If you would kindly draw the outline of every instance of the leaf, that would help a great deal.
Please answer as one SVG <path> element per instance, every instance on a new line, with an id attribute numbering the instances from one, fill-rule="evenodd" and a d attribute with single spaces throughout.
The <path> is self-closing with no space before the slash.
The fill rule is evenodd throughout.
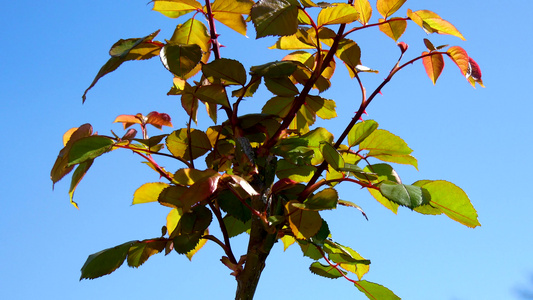
<path id="1" fill-rule="evenodd" d="M 204 238 L 201 238 L 197 244 L 194 249 L 191 250 L 185 254 L 189 261 L 192 261 L 192 257 L 206 244 L 208 240 Z M 203 234 L 204 236 L 209 235 L 209 229 L 206 229 Z"/>
<path id="2" fill-rule="evenodd" d="M 73 201 L 73 196 L 76 188 L 79 183 L 87 172 L 91 166 L 94 160 L 92 159 L 84 162 L 78 165 L 72 176 L 71 183 L 69 191 L 70 203 L 76 207 L 78 209 L 79 209 L 77 203 Z"/>
<path id="3" fill-rule="evenodd" d="M 210 85 L 201 86 L 194 95 L 199 99 L 203 101 L 214 105 L 219 104 L 225 107 L 230 107 L 228 98 L 226 92 L 225 86 L 218 84 L 212 84 Z"/>
<path id="4" fill-rule="evenodd" d="M 175 230 L 170 237 L 173 238 L 174 250 L 181 254 L 185 254 L 196 248 L 205 231 L 212 221 L 212 214 L 210 210 L 204 206 L 200 205 L 197 205 L 188 212 L 182 215 Z"/>
<path id="5" fill-rule="evenodd" d="M 328 7 L 321 10 L 318 15 L 317 22 L 317 26 L 320 27 L 325 25 L 338 24 L 345 24 L 357 21 L 359 13 L 355 7 L 349 4 L 339 3 L 334 6 Z"/>
<path id="6" fill-rule="evenodd" d="M 430 203 L 431 196 L 426 189 L 416 186 L 412 185 L 398 184 L 390 181 L 386 181 L 379 184 L 379 189 L 382 195 L 391 201 L 406 207 L 413 209 L 416 207 Z"/>
<path id="7" fill-rule="evenodd" d="M 327 162 L 333 169 L 337 170 L 340 168 L 344 168 L 345 163 L 342 157 L 339 153 L 332 145 L 328 143 L 324 143 L 322 149 L 321 148 L 324 158 Z"/>
<path id="8" fill-rule="evenodd" d="M 89 137 L 82 138 L 74 142 L 72 145 L 68 155 L 69 157 L 68 166 L 70 166 L 84 162 L 95 158 L 107 152 L 111 151 L 112 147 L 115 143 L 112 139 L 106 137 L 100 136 L 87 136 Z"/>
<path id="9" fill-rule="evenodd" d="M 250 15 L 254 24 L 256 31 L 256 39 L 268 36 L 285 36 L 294 34 L 297 30 L 298 22 L 298 9 L 299 3 L 295 0 L 263 0 L 258 2 L 252 7 Z"/>
<path id="10" fill-rule="evenodd" d="M 352 78 L 354 77 L 353 70 L 357 66 L 361 64 L 360 58 L 361 56 L 361 51 L 359 46 L 353 41 L 349 39 L 342 39 L 339 43 L 338 48 L 336 52 L 336 56 L 340 58 L 344 63 L 347 67 L 349 71 Z"/>
<path id="11" fill-rule="evenodd" d="M 397 296 L 391 291 L 385 287 L 381 285 L 364 280 L 354 282 L 354 285 L 370 299 L 375 300 L 402 300 Z"/>
<path id="12" fill-rule="evenodd" d="M 257 75 L 265 77 L 276 78 L 281 78 L 286 77 L 292 74 L 297 68 L 296 62 L 284 60 L 286 61 L 276 61 L 267 63 L 262 65 L 256 66 L 251 67 L 250 70 L 252 75 Z"/>
<path id="13" fill-rule="evenodd" d="M 239 33 L 246 36 L 246 23 L 242 15 L 249 15 L 254 2 L 250 0 L 215 0 L 212 5 L 213 18 L 220 22 Z"/>
<path id="14" fill-rule="evenodd" d="M 160 43 L 152 43 L 152 39 L 158 34 L 160 30 L 158 30 L 153 33 L 142 38 L 120 40 L 113 45 L 110 51 L 111 58 L 106 63 L 99 71 L 90 86 L 87 88 L 82 96 L 82 101 L 85 102 L 87 92 L 93 87 L 94 87 L 98 80 L 107 74 L 117 69 L 123 62 L 131 60 L 142 60 L 151 58 L 159 54 L 162 44 Z"/>
<path id="15" fill-rule="evenodd" d="M 94 279 L 111 273 L 121 266 L 126 258 L 127 257 L 130 246 L 135 243 L 135 241 L 131 241 L 122 244 L 115 247 L 106 249 L 96 253 L 90 255 L 84 264 L 81 269 L 81 275 L 80 280 L 85 279 Z"/>
<path id="16" fill-rule="evenodd" d="M 241 63 L 236 60 L 221 58 L 213 61 L 208 64 L 202 66 L 202 72 L 212 83 L 214 78 L 224 80 L 224 84 L 228 85 L 235 84 L 244 86 L 246 83 L 246 71 Z"/>
<path id="17" fill-rule="evenodd" d="M 368 0 L 355 0 L 353 4 L 354 6 L 357 10 L 359 14 L 358 16 L 358 20 L 362 25 L 366 25 L 370 19 L 372 15 L 372 9 L 370 4 Z"/>
<path id="18" fill-rule="evenodd" d="M 436 49 L 435 47 L 428 39 L 424 38 L 424 43 L 430 52 L 431 51 L 435 51 Z"/>
<path id="19" fill-rule="evenodd" d="M 462 48 L 458 46 L 451 46 L 447 51 L 448 56 L 450 57 L 459 68 L 459 69 L 464 76 L 466 76 L 468 72 L 469 68 L 469 57 L 466 51 Z"/>
<path id="20" fill-rule="evenodd" d="M 189 139 L 186 128 L 182 128 L 173 132 L 167 137 L 166 142 L 167 147 L 170 152 L 175 156 L 180 157 L 186 160 L 192 160 L 197 158 L 203 155 L 208 152 L 211 148 L 211 144 L 205 132 L 199 130 L 191 129 L 190 136 L 191 142 Z"/>
<path id="21" fill-rule="evenodd" d="M 187 191 L 187 187 L 179 185 L 172 185 L 165 187 L 159 194 L 157 200 L 161 205 L 173 208 L 183 207 L 183 205 L 181 201 L 180 200 L 181 196 Z"/>
<path id="22" fill-rule="evenodd" d="M 307 166 L 305 165 L 301 166 L 295 165 L 291 163 L 284 159 L 278 161 L 278 167 L 277 165 L 276 175 L 280 179 L 288 178 L 296 182 L 306 182 L 310 180 L 316 170 L 316 168 L 312 166 Z"/>
<path id="23" fill-rule="evenodd" d="M 338 194 L 336 190 L 332 188 L 328 188 L 321 191 L 314 195 L 312 195 L 302 203 L 294 203 L 293 206 L 299 208 L 303 210 L 315 210 L 313 211 L 328 210 L 335 209 L 337 205 L 338 200 Z"/>
<path id="24" fill-rule="evenodd" d="M 171 43 L 166 45 L 161 49 L 160 54 L 160 58 L 165 68 L 178 77 L 185 78 L 187 74 L 193 70 L 198 64 L 202 58 L 202 50 L 200 46 L 196 44 L 182 45 L 184 44 L 173 44 Z"/>
<path id="25" fill-rule="evenodd" d="M 379 13 L 386 19 L 397 11 L 406 1 L 407 0 L 377 0 L 377 2 L 376 6 Z"/>
<path id="26" fill-rule="evenodd" d="M 475 83 L 477 83 L 481 86 L 484 87 L 481 77 L 482 77 L 481 71 L 479 66 L 470 56 L 468 60 L 469 64 L 468 71 L 466 75 L 466 76 L 468 80 L 475 89 Z"/>
<path id="27" fill-rule="evenodd" d="M 199 180 L 205 177 L 213 176 L 214 175 L 219 173 L 212 169 L 200 170 L 196 169 L 192 169 L 186 168 L 188 169 L 179 169 L 174 175 L 174 180 L 179 184 L 188 186 L 192 185 Z"/>
<path id="28" fill-rule="evenodd" d="M 278 96 L 285 97 L 293 97 L 300 93 L 299 92 L 298 88 L 293 84 L 291 80 L 286 77 L 274 78 L 265 77 L 265 85 L 269 91 Z"/>
<path id="29" fill-rule="evenodd" d="M 146 117 L 146 124 L 149 124 L 161 130 L 163 125 L 164 126 L 172 127 L 171 119 L 169 115 L 165 113 L 160 113 L 155 111 L 151 111 Z"/>
<path id="30" fill-rule="evenodd" d="M 154 202 L 158 201 L 159 196 L 164 189 L 171 185 L 165 183 L 159 182 L 154 182 L 152 183 L 145 183 L 134 192 L 133 200 L 132 205 L 145 203 Z"/>
<path id="31" fill-rule="evenodd" d="M 63 141 L 64 147 L 60 151 L 56 160 L 52 168 L 50 176 L 53 183 L 54 184 L 60 180 L 66 175 L 72 171 L 73 167 L 68 165 L 69 161 L 69 153 L 74 142 L 78 140 L 92 135 L 93 130 L 91 125 L 87 123 L 88 124 L 84 124 L 77 128 L 73 128 L 66 132 L 63 137 Z"/>
<path id="32" fill-rule="evenodd" d="M 170 40 L 171 43 L 176 44 L 180 44 L 189 45 L 196 44 L 202 49 L 201 63 L 207 63 L 209 59 L 211 51 L 211 38 L 204 23 L 193 18 L 191 18 L 183 24 L 178 24 Z M 202 66 L 203 65 L 199 64 L 186 74 L 181 77 L 187 79 L 193 76 L 199 72 Z"/>
<path id="33" fill-rule="evenodd" d="M 452 35 L 461 38 L 462 40 L 466 40 L 462 35 L 452 24 L 447 21 L 443 20 L 440 16 L 433 12 L 428 10 L 421 10 L 413 12 L 409 9 L 408 8 L 407 15 L 411 20 L 424 29 L 425 32 L 429 34 L 433 33 L 444 34 Z"/>
<path id="34" fill-rule="evenodd" d="M 409 154 L 413 152 L 412 151 L 405 142 L 399 137 L 385 130 L 377 129 L 371 133 L 368 137 L 361 142 L 359 146 L 359 150 L 369 150 L 367 157 L 374 157 L 383 161 L 394 162 L 396 163 L 412 165 L 416 168 L 417 166 L 417 160 Z"/>
<path id="35" fill-rule="evenodd" d="M 324 252 L 328 253 L 329 259 L 334 262 L 337 263 L 351 264 L 366 265 L 368 266 L 370 264 L 370 260 L 365 259 L 355 251 L 350 248 L 329 240 L 325 240 L 324 247 L 323 245 Z"/>
<path id="36" fill-rule="evenodd" d="M 223 219 L 224 224 L 227 230 L 229 238 L 231 238 L 241 234 L 251 229 L 251 219 L 245 222 L 245 223 L 231 215 L 226 215 Z"/>
<path id="37" fill-rule="evenodd" d="M 364 168 L 364 171 L 367 172 L 376 174 L 378 177 L 377 181 L 386 181 L 386 180 L 394 182 L 400 184 L 402 183 L 398 174 L 397 173 L 390 165 L 386 164 L 372 164 L 374 165 L 369 165 Z"/>
<path id="38" fill-rule="evenodd" d="M 473 228 L 481 225 L 478 220 L 478 216 L 476 211 L 465 192 L 462 189 L 450 182 L 439 180 L 434 181 L 422 181 L 420 186 L 429 192 L 430 198 L 429 205 L 434 209 L 438 209 L 442 213 L 446 214 L 450 218 L 466 226 Z M 423 213 L 425 212 L 414 209 L 417 211 Z M 424 205 L 419 208 L 423 209 Z M 434 211 L 432 214 L 436 214 Z"/>
<path id="39" fill-rule="evenodd" d="M 310 37 L 306 27 L 301 27 L 303 28 L 299 28 L 295 34 L 287 36 L 283 36 L 279 38 L 275 45 L 268 48 L 270 49 L 295 50 L 298 49 L 316 49 L 316 40 Z"/>
<path id="40" fill-rule="evenodd" d="M 384 24 L 379 25 L 379 29 L 384 33 L 391 38 L 396 42 L 397 42 L 399 38 L 403 35 L 407 26 L 407 21 L 403 19 L 399 18 L 391 18 L 390 21 Z M 379 19 L 379 22 L 383 22 L 386 20 L 384 19 Z"/>
<path id="41" fill-rule="evenodd" d="M 361 207 L 352 202 L 340 199 L 338 201 L 338 205 L 339 205 L 356 208 L 358 210 L 361 212 L 367 221 L 369 220 L 366 214 Z"/>
<path id="42" fill-rule="evenodd" d="M 134 243 L 128 250 L 128 255 L 127 260 L 128 266 L 137 268 L 147 261 L 149 257 L 155 254 L 162 252 L 165 248 L 167 242 L 166 239 L 152 239 L 150 240 L 146 240 Z"/>
<path id="43" fill-rule="evenodd" d="M 350 147 L 356 146 L 363 141 L 378 128 L 378 123 L 373 120 L 366 120 L 358 123 L 353 126 L 348 135 L 348 143 Z"/>
<path id="44" fill-rule="evenodd" d="M 177 225 L 182 216 L 183 212 L 180 208 L 174 208 L 167 214 L 166 221 L 166 227 L 168 231 L 170 237 L 177 226 Z"/>
<path id="45" fill-rule="evenodd" d="M 343 272 L 342 272 L 332 266 L 328 265 L 324 265 L 318 262 L 313 262 L 310 267 L 310 271 L 314 274 L 324 277 L 333 279 L 341 277 L 347 273 Z"/>
<path id="46" fill-rule="evenodd" d="M 424 67 L 429 78 L 432 80 L 433 84 L 435 84 L 438 78 L 441 74 L 443 70 L 444 66 L 444 62 L 442 54 L 438 53 L 435 53 L 434 55 L 428 56 L 423 57 L 422 60 Z M 430 54 L 428 52 L 423 52 L 422 55 Z"/>
<path id="47" fill-rule="evenodd" d="M 182 209 L 186 212 L 192 207 L 197 204 L 211 198 L 218 187 L 218 182 L 220 178 L 220 174 L 217 173 L 211 176 L 202 178 L 196 182 L 185 192 L 184 192 L 180 198 L 180 201 L 183 205 Z"/>
<path id="48" fill-rule="evenodd" d="M 296 239 L 308 239 L 314 236 L 320 229 L 322 225 L 322 219 L 317 211 L 307 210 L 303 210 L 298 208 L 292 205 L 298 203 L 297 201 L 289 201 L 285 206 L 287 219 L 288 219 L 290 228 L 294 235 Z"/>
<path id="49" fill-rule="evenodd" d="M 370 188 L 368 189 L 367 189 L 374 198 L 381 204 L 385 207 L 390 210 L 395 214 L 397 214 L 399 204 L 396 203 L 384 197 L 380 191 L 375 189 Z"/>
<path id="50" fill-rule="evenodd" d="M 166 16 L 172 18 L 177 18 L 180 16 L 195 10 L 202 10 L 202 5 L 195 0 L 154 0 L 154 5 L 153 10 L 157 11 Z"/>
<path id="51" fill-rule="evenodd" d="M 308 112 L 317 116 L 323 119 L 331 119 L 337 116 L 335 109 L 336 105 L 333 100 L 325 99 L 319 96 L 308 95 L 304 104 L 302 107 Z M 310 125 L 313 123 L 309 124 Z"/>

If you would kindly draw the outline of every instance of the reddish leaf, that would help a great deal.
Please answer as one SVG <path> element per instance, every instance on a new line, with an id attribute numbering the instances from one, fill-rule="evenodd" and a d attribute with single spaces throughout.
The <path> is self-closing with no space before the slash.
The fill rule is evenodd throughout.
<path id="1" fill-rule="evenodd" d="M 443 70 L 444 66 L 444 62 L 442 54 L 438 53 L 435 53 L 434 55 L 428 56 L 423 57 L 423 64 L 425 68 L 427 74 L 434 84 L 435 84 L 438 78 L 441 74 Z M 428 52 L 423 52 L 422 55 L 430 54 Z"/>
<path id="2" fill-rule="evenodd" d="M 483 87 L 484 87 L 481 77 L 482 77 L 481 71 L 479 66 L 470 56 L 468 60 L 469 65 L 468 70 L 466 75 L 468 80 L 472 85 L 474 87 L 475 87 L 475 83 L 477 83 Z"/>
<path id="3" fill-rule="evenodd" d="M 164 126 L 172 127 L 171 119 L 169 115 L 165 113 L 159 113 L 155 111 L 148 113 L 146 124 L 150 124 L 159 129 L 161 129 L 163 125 Z"/>
<path id="4" fill-rule="evenodd" d="M 454 61 L 459 68 L 462 74 L 465 76 L 467 75 L 469 67 L 469 57 L 466 51 L 462 48 L 458 46 L 452 46 L 454 47 L 450 47 L 447 51 L 448 56 Z"/>

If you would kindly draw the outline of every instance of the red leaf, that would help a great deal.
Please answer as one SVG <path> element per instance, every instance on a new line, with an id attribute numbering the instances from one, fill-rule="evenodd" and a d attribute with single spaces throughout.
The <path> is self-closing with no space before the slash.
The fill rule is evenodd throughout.
<path id="1" fill-rule="evenodd" d="M 163 125 L 164 126 L 172 127 L 171 119 L 169 115 L 165 113 L 159 113 L 155 111 L 148 113 L 146 124 L 150 124 L 159 129 L 161 129 Z"/>

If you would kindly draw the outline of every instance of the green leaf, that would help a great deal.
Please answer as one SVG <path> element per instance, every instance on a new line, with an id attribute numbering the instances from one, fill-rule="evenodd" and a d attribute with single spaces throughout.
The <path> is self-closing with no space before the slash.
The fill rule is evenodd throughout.
<path id="1" fill-rule="evenodd" d="M 292 74 L 297 68 L 297 64 L 292 61 L 273 61 L 275 62 L 270 62 L 262 65 L 256 66 L 251 67 L 250 70 L 252 75 L 256 75 L 273 78 L 281 78 L 286 77 Z"/>
<path id="2" fill-rule="evenodd" d="M 215 0 L 212 5 L 213 18 L 220 22 L 239 33 L 246 36 L 246 23 L 242 15 L 249 15 L 251 9 L 254 2 L 250 0 Z"/>
<path id="3" fill-rule="evenodd" d="M 244 86 L 246 83 L 246 71 L 242 64 L 238 61 L 229 59 L 221 58 L 213 61 L 208 64 L 202 66 L 202 72 L 212 83 L 214 78 L 224 80 L 224 84 L 229 85 L 235 84 Z"/>
<path id="4" fill-rule="evenodd" d="M 317 26 L 320 27 L 325 25 L 338 24 L 350 23 L 356 21 L 358 18 L 359 13 L 355 7 L 349 4 L 339 3 L 334 6 L 328 7 L 321 10 L 318 16 L 317 22 Z"/>
<path id="5" fill-rule="evenodd" d="M 328 253 L 329 259 L 336 263 L 353 264 L 368 265 L 370 264 L 370 260 L 365 259 L 355 251 L 350 248 L 331 241 L 330 240 L 326 240 L 323 248 L 326 253 Z"/>
<path id="6" fill-rule="evenodd" d="M 377 180 L 380 181 L 389 181 L 394 182 L 400 184 L 402 183 L 398 174 L 397 173 L 390 165 L 386 164 L 372 164 L 374 165 L 369 165 L 364 168 L 364 172 L 372 173 L 378 176 Z"/>
<path id="7" fill-rule="evenodd" d="M 397 214 L 399 204 L 396 203 L 384 197 L 380 191 L 375 189 L 369 188 L 368 190 L 373 197 L 380 203 L 385 207 L 390 210 L 395 214 Z"/>
<path id="8" fill-rule="evenodd" d="M 217 198 L 217 202 L 221 209 L 227 213 L 227 214 L 232 216 L 244 223 L 250 220 L 252 215 L 250 209 L 243 204 L 241 200 L 234 195 L 231 191 L 227 190 L 222 190 L 219 194 Z"/>
<path id="9" fill-rule="evenodd" d="M 285 205 L 286 213 L 287 218 L 289 222 L 289 226 L 294 235 L 296 239 L 308 239 L 314 236 L 321 229 L 322 223 L 322 219 L 317 211 L 307 210 L 303 210 L 293 205 L 299 203 L 296 201 L 290 201 Z"/>
<path id="10" fill-rule="evenodd" d="M 379 25 L 379 29 L 384 33 L 391 38 L 396 42 L 397 42 L 399 38 L 403 35 L 407 26 L 407 21 L 403 19 L 399 18 L 392 18 L 389 20 L 391 21 L 384 24 Z M 385 21 L 385 19 L 379 19 L 380 23 Z"/>
<path id="11" fill-rule="evenodd" d="M 219 104 L 225 107 L 230 107 L 228 98 L 226 92 L 225 86 L 218 84 L 213 84 L 209 85 L 205 85 L 200 87 L 194 95 L 199 99 L 203 101 L 214 105 Z"/>
<path id="12" fill-rule="evenodd" d="M 82 163 L 86 161 L 91 160 L 107 152 L 111 151 L 112 147 L 115 143 L 112 139 L 106 137 L 100 136 L 90 136 L 78 140 L 73 143 L 69 152 L 69 157 L 68 166 Z"/>
<path id="13" fill-rule="evenodd" d="M 204 23 L 193 18 L 191 18 L 183 24 L 178 24 L 170 40 L 170 43 L 175 44 L 191 45 L 194 44 L 198 45 L 202 51 L 201 62 L 207 63 L 209 59 L 211 51 L 211 38 Z M 203 65 L 199 64 L 186 74 L 180 77 L 184 79 L 190 78 L 199 72 L 202 66 Z"/>
<path id="14" fill-rule="evenodd" d="M 126 258 L 127 257 L 130 246 L 134 244 L 137 241 L 131 241 L 122 244 L 115 247 L 106 249 L 96 253 L 90 255 L 84 264 L 81 269 L 81 275 L 80 280 L 85 279 L 92 279 L 100 277 L 111 273 L 121 266 Z"/>
<path id="15" fill-rule="evenodd" d="M 362 281 L 357 281 L 353 284 L 370 299 L 375 300 L 401 300 L 401 298 L 397 296 L 391 291 L 385 287 L 381 285 L 364 280 L 360 280 Z"/>
<path id="16" fill-rule="evenodd" d="M 196 44 L 189 44 L 189 45 L 169 43 L 162 48 L 160 52 L 160 57 L 162 62 L 166 69 L 173 73 L 175 76 L 183 78 L 190 72 L 198 65 L 202 58 L 202 50 L 200 46 Z"/>
<path id="17" fill-rule="evenodd" d="M 367 121 L 362 121 L 354 125 L 350 131 L 348 135 L 348 143 L 351 148 L 359 144 L 378 128 L 378 123 L 373 120 L 365 120 Z"/>
<path id="18" fill-rule="evenodd" d="M 159 30 L 145 37 L 132 39 L 122 40 L 122 39 L 115 43 L 110 50 L 110 55 L 112 56 L 99 71 L 90 86 L 87 88 L 82 96 L 82 100 L 84 103 L 86 99 L 86 95 L 91 88 L 94 87 L 98 80 L 107 74 L 117 69 L 123 62 L 133 60 L 143 60 L 151 58 L 159 54 L 160 50 L 163 45 L 160 43 L 153 43 L 152 40 L 159 32 Z"/>
<path id="19" fill-rule="evenodd" d="M 71 183 L 69 191 L 70 203 L 76 207 L 77 209 L 78 207 L 77 203 L 73 201 L 73 196 L 76 188 L 79 183 L 87 172 L 91 166 L 94 160 L 92 159 L 84 162 L 78 165 L 72 176 Z"/>
<path id="20" fill-rule="evenodd" d="M 180 157 L 186 160 L 196 159 L 211 150 L 211 144 L 205 132 L 199 130 L 191 129 L 190 136 L 191 142 L 189 139 L 186 128 L 182 128 L 173 132 L 167 137 L 166 142 L 167 147 L 170 152 L 175 156 Z"/>
<path id="21" fill-rule="evenodd" d="M 430 79 L 432 80 L 433 84 L 436 84 L 437 79 L 438 79 L 442 72 L 444 68 L 444 62 L 442 54 L 438 53 L 440 54 L 435 54 L 430 56 L 426 56 L 422 58 L 422 61 L 427 74 Z M 430 54 L 428 52 L 423 52 L 422 55 Z"/>
<path id="22" fill-rule="evenodd" d="M 345 163 L 344 160 L 337 150 L 330 144 L 328 143 L 323 143 L 322 150 L 321 148 L 324 158 L 327 162 L 333 169 L 338 170 L 345 167 Z"/>
<path id="23" fill-rule="evenodd" d="M 154 202 L 158 201 L 159 196 L 164 189 L 171 185 L 165 183 L 159 182 L 154 182 L 152 183 L 145 183 L 134 192 L 133 200 L 132 205 L 146 203 Z"/>
<path id="24" fill-rule="evenodd" d="M 269 91 L 278 96 L 285 97 L 293 97 L 300 93 L 299 92 L 298 88 L 294 85 L 290 79 L 286 77 L 274 78 L 265 77 L 265 85 Z"/>
<path id="25" fill-rule="evenodd" d="M 163 189 L 160 193 L 157 199 L 158 202 L 162 205 L 173 208 L 183 207 L 183 203 L 180 200 L 181 196 L 187 191 L 187 187 L 183 186 L 178 186 L 172 185 Z"/>
<path id="26" fill-rule="evenodd" d="M 385 19 L 396 12 L 406 1 L 407 0 L 377 0 L 377 2 L 376 6 L 378 11 Z"/>
<path id="27" fill-rule="evenodd" d="M 355 75 L 353 70 L 359 65 L 361 64 L 360 58 L 361 56 L 361 51 L 359 46 L 353 41 L 349 39 L 342 39 L 339 43 L 338 48 L 336 52 L 336 56 L 340 58 L 344 63 L 348 69 L 351 77 L 353 78 Z"/>
<path id="28" fill-rule="evenodd" d="M 408 207 L 412 209 L 419 206 L 423 205 L 428 204 L 431 198 L 427 190 L 423 188 L 417 186 L 411 185 L 399 184 L 389 181 L 385 181 L 378 186 L 382 195 L 388 199 L 400 205 Z"/>
<path id="29" fill-rule="evenodd" d="M 324 265 L 318 262 L 313 262 L 310 267 L 310 271 L 314 274 L 328 278 L 334 279 L 337 278 L 341 277 L 346 274 L 343 270 L 342 272 L 335 268 L 329 265 Z"/>
<path id="30" fill-rule="evenodd" d="M 298 22 L 298 9 L 299 3 L 295 0 L 263 0 L 258 2 L 252 7 L 250 15 L 254 24 L 256 31 L 256 38 L 260 38 L 268 36 L 285 36 L 294 34 L 297 30 Z"/>
<path id="31" fill-rule="evenodd" d="M 296 182 L 308 182 L 312 177 L 317 168 L 305 165 L 301 166 L 295 165 L 291 163 L 284 159 L 278 161 L 278 167 L 277 165 L 276 175 L 279 179 L 288 178 Z"/>
<path id="32" fill-rule="evenodd" d="M 251 219 L 247 221 L 244 223 L 240 220 L 236 218 L 231 215 L 226 215 L 223 219 L 224 224 L 227 230 L 229 238 L 231 238 L 241 234 L 242 233 L 247 232 L 251 227 Z"/>
<path id="33" fill-rule="evenodd" d="M 160 253 L 164 250 L 167 243 L 166 239 L 153 239 L 149 240 L 146 240 L 134 243 L 128 250 L 128 255 L 127 260 L 128 266 L 137 268 L 147 261 L 150 256 Z"/>
<path id="34" fill-rule="evenodd" d="M 298 239 L 295 241 L 297 241 L 302 251 L 303 255 L 315 260 L 319 260 L 323 257 L 320 251 L 318 250 L 316 245 L 312 243 L 305 240 Z"/>
<path id="35" fill-rule="evenodd" d="M 316 194 L 311 196 L 302 203 L 294 203 L 293 206 L 304 210 L 312 210 L 316 211 L 325 210 L 335 209 L 337 205 L 338 200 L 338 194 L 336 190 L 332 188 L 328 188 L 321 191 Z"/>
<path id="36" fill-rule="evenodd" d="M 206 230 L 212 221 L 212 214 L 209 209 L 202 205 L 198 205 L 193 207 L 190 211 L 182 215 L 175 230 L 171 234 L 170 238 L 173 238 L 174 250 L 181 254 L 186 254 L 195 248 Z"/>
<path id="37" fill-rule="evenodd" d="M 410 149 L 405 141 L 399 137 L 385 130 L 377 129 L 361 142 L 360 141 L 359 150 L 369 150 L 367 157 L 374 157 L 383 161 L 413 165 L 416 169 L 417 165 L 417 160 L 409 154 L 412 153 L 412 149 Z"/>
<path id="38" fill-rule="evenodd" d="M 434 181 L 420 181 L 413 184 L 418 185 L 427 191 L 430 196 L 430 201 L 428 205 L 418 207 L 421 209 L 415 209 L 417 212 L 433 214 L 438 214 L 443 213 L 452 219 L 466 226 L 473 228 L 481 225 L 478 220 L 477 212 L 471 203 L 467 195 L 462 189 L 450 182 L 439 180 Z M 432 211 L 427 211 L 427 206 L 431 207 Z M 435 210 L 441 211 L 438 213 Z"/>
<path id="39" fill-rule="evenodd" d="M 335 109 L 336 105 L 333 100 L 325 99 L 319 96 L 308 95 L 305 102 L 303 107 L 309 112 L 323 119 L 331 119 L 337 116 Z"/>

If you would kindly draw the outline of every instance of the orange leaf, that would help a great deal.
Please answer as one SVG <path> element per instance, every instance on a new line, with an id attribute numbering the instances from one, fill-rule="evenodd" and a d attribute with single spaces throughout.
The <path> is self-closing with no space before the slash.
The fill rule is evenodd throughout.
<path id="1" fill-rule="evenodd" d="M 426 72 L 432 81 L 434 85 L 442 72 L 444 67 L 444 61 L 442 55 L 443 54 L 437 53 L 439 54 L 434 54 L 430 56 L 427 56 L 423 57 L 423 64 L 425 68 Z M 423 52 L 422 55 L 430 54 L 428 52 Z"/>
<path id="2" fill-rule="evenodd" d="M 121 122 L 119 123 L 123 123 L 124 129 L 125 129 L 134 124 L 142 124 L 142 120 L 143 118 L 142 114 L 139 113 L 135 115 L 119 115 L 114 121 L 114 123 Z"/>
<path id="3" fill-rule="evenodd" d="M 462 74 L 466 76 L 468 72 L 469 66 L 469 61 L 468 63 L 469 58 L 467 52 L 462 48 L 458 46 L 453 46 L 453 47 L 448 48 L 447 53 L 449 56 L 456 64 L 459 68 Z"/>

